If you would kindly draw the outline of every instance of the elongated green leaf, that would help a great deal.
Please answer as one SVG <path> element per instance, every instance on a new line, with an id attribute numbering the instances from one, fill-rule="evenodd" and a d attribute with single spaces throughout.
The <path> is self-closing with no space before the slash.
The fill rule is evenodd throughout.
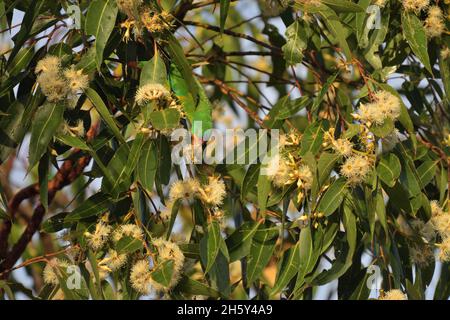
<path id="1" fill-rule="evenodd" d="M 353 260 L 353 255 L 356 249 L 357 230 L 356 227 L 356 219 L 351 211 L 350 206 L 344 205 L 344 216 L 343 223 L 345 227 L 346 234 L 347 246 L 342 252 L 336 259 L 330 269 L 323 272 L 313 281 L 313 285 L 322 285 L 329 282 L 334 280 L 340 277 L 351 267 Z"/>
<path id="2" fill-rule="evenodd" d="M 87 151 L 91 150 L 89 146 L 80 138 L 76 136 L 68 135 L 60 135 L 56 136 L 56 138 L 58 141 L 66 145 L 83 150 Z"/>
<path id="3" fill-rule="evenodd" d="M 173 129 L 179 126 L 180 118 L 180 114 L 178 110 L 174 109 L 164 109 L 166 110 L 157 111 L 153 111 L 149 116 L 151 123 L 154 128 L 158 130 L 162 130 Z"/>
<path id="4" fill-rule="evenodd" d="M 250 252 L 253 237 L 258 229 L 259 225 L 258 223 L 250 222 L 246 222 L 235 231 L 226 239 L 226 243 L 230 256 L 230 263 L 241 259 L 247 256 Z"/>
<path id="5" fill-rule="evenodd" d="M 228 14 L 228 12 L 230 4 L 230 0 L 220 0 L 220 28 L 221 32 L 223 32 Z"/>
<path id="6" fill-rule="evenodd" d="M 197 83 L 193 75 L 191 67 L 188 61 L 185 56 L 182 48 L 180 44 L 173 34 L 169 35 L 167 50 L 168 49 L 170 55 L 177 67 L 184 79 L 194 100 L 195 103 L 197 103 L 199 96 L 199 91 Z"/>
<path id="7" fill-rule="evenodd" d="M 250 165 L 245 175 L 241 185 L 241 199 L 245 199 L 245 198 L 250 191 L 256 187 L 258 182 L 260 171 L 260 165 L 258 164 L 253 164 L 251 165 Z"/>
<path id="8" fill-rule="evenodd" d="M 130 177 L 132 169 L 128 168 L 137 162 L 138 153 L 135 153 L 132 161 L 130 150 L 128 146 L 124 144 L 119 147 L 112 158 L 107 165 L 106 169 L 110 175 L 112 180 L 106 179 L 102 180 L 102 192 L 110 194 L 114 198 L 118 198 L 121 192 L 127 191 L 130 187 L 131 181 Z M 141 144 L 143 141 L 137 141 L 137 144 Z M 137 140 L 143 139 L 143 137 L 139 138 Z"/>
<path id="9" fill-rule="evenodd" d="M 392 153 L 382 157 L 377 167 L 377 173 L 381 180 L 391 187 L 393 187 L 396 181 L 400 175 L 401 169 L 401 165 L 399 160 L 396 155 Z"/>
<path id="10" fill-rule="evenodd" d="M 258 178 L 258 182 L 257 186 L 258 196 L 257 195 L 259 208 L 261 214 L 264 214 L 266 210 L 267 206 L 268 198 L 271 188 L 271 182 L 268 176 L 264 174 L 260 174 Z"/>
<path id="11" fill-rule="evenodd" d="M 27 130 L 27 125 L 22 120 L 23 116 L 25 113 L 25 106 L 17 100 L 10 105 L 6 111 L 6 115 L 1 117 L 0 118 L 0 164 L 4 161 L 17 146 L 20 141 L 22 140 L 24 135 Z"/>
<path id="12" fill-rule="evenodd" d="M 172 279 L 173 274 L 174 270 L 174 261 L 172 260 L 166 260 L 157 266 L 154 271 L 152 271 L 151 275 L 153 280 L 157 282 L 166 287 L 168 287 Z"/>
<path id="13" fill-rule="evenodd" d="M 352 54 L 349 46 L 346 39 L 347 32 L 346 30 L 340 21 L 339 17 L 337 16 L 335 12 L 325 5 L 321 5 L 318 10 L 329 30 L 335 38 L 337 42 L 341 48 L 344 54 L 349 62 L 352 58 Z"/>
<path id="14" fill-rule="evenodd" d="M 434 161 L 428 160 L 423 163 L 417 168 L 417 172 L 419 176 L 419 180 L 421 183 L 422 188 L 423 188 L 429 184 L 434 177 L 436 172 L 437 167 L 437 163 Z"/>
<path id="15" fill-rule="evenodd" d="M 312 122 L 307 128 L 302 138 L 300 153 L 303 156 L 310 152 L 314 155 L 319 151 L 322 144 L 324 132 L 322 122 Z"/>
<path id="16" fill-rule="evenodd" d="M 140 155 L 136 166 L 136 170 L 137 178 L 142 187 L 150 194 L 152 192 L 157 168 L 157 160 L 156 147 L 151 139 L 147 139 L 141 149 Z"/>
<path id="17" fill-rule="evenodd" d="M 427 70 L 432 74 L 432 69 L 428 53 L 427 44 L 427 39 L 424 27 L 421 20 L 413 13 L 404 11 L 402 13 L 402 22 L 403 34 L 405 38 L 408 42 L 413 52 L 424 65 Z"/>
<path id="18" fill-rule="evenodd" d="M 142 249 L 143 245 L 142 240 L 131 237 L 125 236 L 118 241 L 116 245 L 116 249 L 119 254 L 126 253 L 126 254 L 130 254 Z"/>
<path id="19" fill-rule="evenodd" d="M 94 0 L 89 6 L 85 22 L 85 31 L 86 33 L 95 37 L 94 45 L 96 53 L 96 61 L 97 69 L 100 71 L 101 64 L 103 63 L 103 55 L 105 48 L 107 42 L 111 33 L 114 28 L 116 18 L 118 10 L 115 0 Z"/>
<path id="20" fill-rule="evenodd" d="M 33 168 L 47 149 L 52 138 L 62 121 L 64 110 L 64 105 L 61 103 L 51 103 L 47 102 L 40 108 L 38 110 L 32 125 L 29 154 L 29 169 Z"/>
<path id="21" fill-rule="evenodd" d="M 118 140 L 123 143 L 126 144 L 125 140 L 108 109 L 101 98 L 96 91 L 88 87 L 85 91 L 86 94 L 91 101 L 98 112 L 109 128 Z"/>
<path id="22" fill-rule="evenodd" d="M 279 264 L 277 277 L 275 283 L 275 285 L 272 290 L 272 294 L 275 294 L 281 291 L 289 282 L 295 275 L 298 271 L 301 264 L 300 247 L 300 241 L 295 246 L 287 250 L 284 254 L 283 258 Z"/>
<path id="23" fill-rule="evenodd" d="M 321 2 L 327 5 L 332 8 L 332 9 L 338 13 L 345 12 L 364 12 L 364 8 L 359 5 L 347 0 L 321 0 Z"/>
<path id="24" fill-rule="evenodd" d="M 216 258 L 219 252 L 220 246 L 220 242 L 223 241 L 220 232 L 220 227 L 217 222 L 213 222 L 208 226 L 208 230 L 206 235 L 202 239 L 200 242 L 200 251 L 201 259 L 205 267 L 205 273 L 208 273 L 213 265 Z"/>
<path id="25" fill-rule="evenodd" d="M 167 73 L 165 64 L 161 56 L 156 52 L 152 59 L 143 63 L 140 79 L 140 86 L 145 86 L 143 85 L 154 83 L 163 85 L 167 86 Z"/>
<path id="26" fill-rule="evenodd" d="M 303 58 L 303 52 L 307 46 L 307 42 L 306 33 L 300 21 L 298 20 L 291 25 L 286 29 L 286 36 L 287 40 L 286 44 L 282 48 L 284 57 L 286 61 L 289 65 L 294 65 L 302 62 Z"/>
<path id="27" fill-rule="evenodd" d="M 247 282 L 250 284 L 257 280 L 266 266 L 270 259 L 275 248 L 276 241 L 278 237 L 278 230 L 273 228 L 273 225 L 266 223 L 265 225 L 261 225 L 256 233 L 253 238 L 249 256 L 248 257 L 247 278 Z"/>
<path id="28" fill-rule="evenodd" d="M 182 277 L 174 290 L 174 291 L 178 291 L 186 294 L 195 295 L 200 295 L 208 297 L 217 298 L 218 298 L 222 295 L 219 292 L 208 286 L 198 281 L 192 279 L 186 276 L 182 276 Z"/>
<path id="29" fill-rule="evenodd" d="M 325 193 L 321 199 L 319 204 L 317 208 L 317 211 L 325 214 L 326 217 L 334 213 L 338 209 L 342 202 L 344 198 L 344 191 L 346 187 L 346 181 L 344 178 L 340 178 L 334 182 Z"/>
<path id="30" fill-rule="evenodd" d="M 49 160 L 50 160 L 48 152 L 46 152 L 42 157 L 39 162 L 38 168 L 39 188 L 39 192 L 41 204 L 42 204 L 46 211 L 48 210 L 48 184 L 49 164 Z"/>
<path id="31" fill-rule="evenodd" d="M 109 209 L 109 205 L 111 204 L 111 199 L 106 195 L 102 193 L 96 193 L 85 201 L 78 207 L 69 214 L 67 216 L 65 219 L 65 222 L 75 222 L 81 219 L 87 218 L 93 216 L 99 215 L 105 212 Z"/>

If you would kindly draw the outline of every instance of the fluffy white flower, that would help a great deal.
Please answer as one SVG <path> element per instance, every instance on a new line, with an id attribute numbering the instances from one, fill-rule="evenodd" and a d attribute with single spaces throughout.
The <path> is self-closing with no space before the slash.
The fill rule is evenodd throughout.
<path id="1" fill-rule="evenodd" d="M 364 181 L 371 170 L 371 163 L 367 156 L 355 155 L 348 158 L 344 163 L 341 168 L 341 174 L 346 177 L 349 183 L 355 185 L 360 183 Z"/>
<path id="2" fill-rule="evenodd" d="M 407 298 L 405 294 L 400 290 L 396 289 L 394 289 L 385 293 L 385 295 L 379 300 L 407 300 Z"/>
<path id="3" fill-rule="evenodd" d="M 221 178 L 217 177 L 208 177 L 208 184 L 200 188 L 199 191 L 200 197 L 203 202 L 213 206 L 219 206 L 222 204 L 226 194 L 226 189 L 225 184 Z"/>
<path id="4" fill-rule="evenodd" d="M 85 233 L 85 237 L 87 238 L 89 246 L 94 250 L 98 250 L 102 248 L 108 239 L 111 232 L 111 226 L 108 225 L 103 222 L 100 222 L 96 224 L 95 230 L 93 233 L 87 232 Z"/>

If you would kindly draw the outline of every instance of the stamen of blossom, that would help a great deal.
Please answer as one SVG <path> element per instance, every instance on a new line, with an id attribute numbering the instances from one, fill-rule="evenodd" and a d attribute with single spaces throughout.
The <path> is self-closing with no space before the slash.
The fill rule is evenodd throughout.
<path id="1" fill-rule="evenodd" d="M 75 94 L 76 93 L 87 88 L 89 84 L 89 79 L 88 75 L 84 74 L 82 70 L 76 70 L 74 65 L 64 71 L 64 75 L 68 82 L 71 92 Z"/>
<path id="2" fill-rule="evenodd" d="M 353 185 L 359 184 L 363 182 L 366 178 L 368 174 L 371 170 L 371 163 L 367 156 L 359 155 L 355 155 L 348 158 L 344 163 L 341 168 L 341 174 L 346 177 L 349 183 Z"/>
<path id="3" fill-rule="evenodd" d="M 406 11 L 411 11 L 417 13 L 415 14 L 421 13 L 419 12 L 423 10 L 429 5 L 430 1 L 431 0 L 403 0 L 403 7 L 404 7 Z"/>
<path id="4" fill-rule="evenodd" d="M 407 296 L 400 290 L 396 289 L 394 289 L 385 293 L 384 296 L 379 299 L 380 300 L 407 300 Z"/>
<path id="5" fill-rule="evenodd" d="M 444 31 L 445 31 L 445 27 L 444 16 L 442 10 L 437 6 L 431 6 L 428 11 L 428 15 L 425 21 L 425 29 L 428 36 L 432 38 L 441 36 Z"/>
<path id="6" fill-rule="evenodd" d="M 209 177 L 207 185 L 200 188 L 199 189 L 200 198 L 203 202 L 213 206 L 219 206 L 221 205 L 226 194 L 226 190 L 225 183 L 218 177 Z"/>
<path id="7" fill-rule="evenodd" d="M 43 271 L 43 277 L 44 283 L 51 285 L 58 285 L 59 283 L 58 277 L 57 273 L 60 273 L 59 268 L 66 269 L 70 266 L 69 262 L 56 258 L 54 258 L 47 262 L 47 263 Z"/>
<path id="8" fill-rule="evenodd" d="M 184 198 L 192 200 L 200 189 L 200 184 L 198 180 L 194 178 L 193 179 L 189 179 L 185 181 L 179 180 L 173 183 L 169 192 L 169 198 L 173 201 Z"/>
<path id="9" fill-rule="evenodd" d="M 94 233 L 86 232 L 85 231 L 85 236 L 88 240 L 88 243 L 91 248 L 96 251 L 102 248 L 108 239 L 111 232 L 111 226 L 107 225 L 103 222 L 100 222 L 96 224 L 96 225 Z"/>
<path id="10" fill-rule="evenodd" d="M 169 90 L 161 84 L 146 84 L 138 89 L 135 99 L 139 106 L 140 105 L 144 105 L 149 102 L 157 100 L 167 100 L 171 99 Z"/>
<path id="11" fill-rule="evenodd" d="M 134 224 L 124 224 L 117 227 L 119 228 L 114 231 L 112 238 L 114 242 L 117 242 L 125 236 L 130 237 L 141 240 L 143 239 L 143 233 L 140 227 Z"/>
<path id="12" fill-rule="evenodd" d="M 179 247 L 175 242 L 167 241 L 161 238 L 156 238 L 152 243 L 156 248 L 158 252 L 158 258 L 160 261 L 173 260 L 173 272 L 171 280 L 168 287 L 164 289 L 167 290 L 173 287 L 178 283 L 185 259 L 184 255 Z"/>

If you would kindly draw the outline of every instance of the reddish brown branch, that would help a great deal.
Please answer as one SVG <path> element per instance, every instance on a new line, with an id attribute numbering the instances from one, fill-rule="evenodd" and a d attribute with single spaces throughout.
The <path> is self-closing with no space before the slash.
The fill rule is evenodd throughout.
<path id="1" fill-rule="evenodd" d="M 33 235 L 39 228 L 46 212 L 43 205 L 39 204 L 35 209 L 32 217 L 28 223 L 26 228 L 19 239 L 9 252 L 5 255 L 3 260 L 0 265 L 0 272 L 4 271 L 0 279 L 5 279 L 9 273 L 5 271 L 11 269 L 24 252 Z M 53 178 L 48 184 L 48 202 L 51 203 L 57 192 L 74 181 L 81 175 L 84 169 L 88 164 L 91 157 L 85 154 L 76 160 L 71 160 L 76 157 L 65 160 L 63 164 Z M 5 221 L 0 228 L 0 246 L 6 253 L 8 244 L 8 238 L 11 228 L 12 219 L 20 204 L 24 200 L 39 194 L 39 189 L 37 185 L 31 185 L 18 192 L 11 200 L 9 204 L 9 211 L 11 215 L 11 220 Z M 87 139 L 92 140 L 96 133 L 98 125 L 93 125 L 87 134 Z M 74 149 L 73 156 L 82 152 L 78 149 Z"/>

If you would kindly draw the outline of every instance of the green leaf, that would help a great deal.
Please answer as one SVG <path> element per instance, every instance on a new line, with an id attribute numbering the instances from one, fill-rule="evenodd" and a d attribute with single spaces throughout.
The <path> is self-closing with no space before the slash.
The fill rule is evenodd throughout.
<path id="1" fill-rule="evenodd" d="M 400 162 L 398 158 L 395 154 L 391 153 L 382 157 L 376 169 L 378 175 L 381 180 L 389 186 L 392 187 L 395 185 L 396 181 L 400 175 L 401 171 L 401 166 Z"/>
<path id="2" fill-rule="evenodd" d="M 319 204 L 317 208 L 317 212 L 324 213 L 325 216 L 328 216 L 334 213 L 338 209 L 342 202 L 344 198 L 344 191 L 346 188 L 346 182 L 345 178 L 340 178 L 334 182 L 325 193 L 321 199 Z"/>
<path id="3" fill-rule="evenodd" d="M 245 222 L 237 229 L 226 239 L 226 243 L 230 256 L 230 263 L 241 259 L 247 256 L 250 252 L 253 237 L 255 234 L 260 224 L 253 222 Z"/>
<path id="4" fill-rule="evenodd" d="M 275 123 L 293 116 L 301 110 L 308 106 L 311 101 L 309 97 L 303 97 L 293 100 L 288 96 L 284 96 L 273 106 L 269 113 L 264 120 L 265 126 L 269 128 L 273 128 Z"/>
<path id="5" fill-rule="evenodd" d="M 200 282 L 183 275 L 177 285 L 173 290 L 192 295 L 201 295 L 207 297 L 216 298 L 220 298 L 220 293 L 212 288 Z"/>
<path id="6" fill-rule="evenodd" d="M 265 213 L 267 207 L 268 197 L 270 193 L 271 189 L 271 182 L 268 176 L 264 174 L 259 174 L 257 188 L 258 195 L 257 196 L 259 209 L 261 214 Z"/>
<path id="7" fill-rule="evenodd" d="M 110 194 L 114 199 L 118 198 L 121 193 L 128 190 L 131 184 L 131 180 L 130 178 L 132 170 L 130 167 L 135 165 L 137 161 L 138 154 L 136 152 L 132 157 L 128 145 L 124 144 L 117 149 L 112 158 L 109 162 L 106 168 L 111 178 L 102 180 L 102 192 Z M 134 145 L 136 150 L 138 148 L 135 146 L 141 144 L 143 139 L 142 135 L 138 135 L 134 142 L 138 142 Z"/>
<path id="8" fill-rule="evenodd" d="M 321 147 L 323 139 L 324 134 L 323 123 L 321 122 L 312 122 L 306 129 L 302 138 L 300 153 L 301 156 L 303 156 L 310 152 L 314 155 L 317 154 Z"/>
<path id="9" fill-rule="evenodd" d="M 219 252 L 220 247 L 223 240 L 220 233 L 220 225 L 216 222 L 212 222 L 208 227 L 207 232 L 200 242 L 200 253 L 201 259 L 205 267 L 205 273 L 208 273 L 213 265 L 216 258 Z"/>
<path id="10" fill-rule="evenodd" d="M 103 55 L 106 44 L 114 28 L 118 10 L 115 0 L 94 0 L 89 6 L 85 22 L 85 30 L 86 34 L 92 35 L 95 37 L 95 41 L 93 45 L 95 47 L 96 55 L 96 60 L 97 70 L 100 71 L 100 68 L 103 62 Z"/>
<path id="11" fill-rule="evenodd" d="M 66 222 L 65 219 L 68 213 L 66 212 L 62 212 L 55 215 L 44 221 L 41 227 L 41 231 L 48 233 L 54 233 L 70 227 L 72 224 L 72 222 Z"/>
<path id="12" fill-rule="evenodd" d="M 192 132 L 198 136 L 202 136 L 205 131 L 212 128 L 212 106 L 202 85 L 198 81 L 194 79 L 198 89 L 200 99 L 197 104 L 194 98 L 183 75 L 181 74 L 179 70 L 175 65 L 171 65 L 170 82 L 171 87 L 182 104 L 188 119 L 192 125 Z M 201 130 L 197 127 L 199 122 L 201 125 Z"/>
<path id="13" fill-rule="evenodd" d="M 46 4 L 46 1 L 40 0 L 36 1 L 32 1 L 26 9 L 25 14 L 20 24 L 20 29 L 18 33 L 14 37 L 14 45 L 8 59 L 8 66 L 13 62 L 16 55 L 23 47 L 25 43 L 30 37 L 36 19 L 39 15 Z"/>
<path id="14" fill-rule="evenodd" d="M 395 128 L 394 123 L 391 119 L 385 119 L 385 121 L 380 125 L 373 125 L 370 130 L 374 133 L 375 136 L 383 138 L 387 136 L 391 133 L 393 132 L 394 128 Z"/>
<path id="15" fill-rule="evenodd" d="M 24 105 L 17 100 L 10 104 L 6 110 L 6 115 L 1 117 L 0 118 L 0 163 L 2 163 L 10 154 L 16 148 L 18 144 L 23 138 L 27 130 L 26 122 L 22 121 L 23 117 L 25 113 L 25 109 Z"/>
<path id="16" fill-rule="evenodd" d="M 220 0 L 220 29 L 222 34 L 225 26 L 225 24 L 228 14 L 228 12 L 230 4 L 230 0 Z"/>
<path id="17" fill-rule="evenodd" d="M 159 84 L 167 86 L 167 76 L 166 65 L 161 57 L 157 51 L 152 59 L 148 61 L 143 62 L 142 65 L 143 65 L 140 78 L 140 86 L 143 86 L 147 84 Z"/>
<path id="18" fill-rule="evenodd" d="M 257 231 L 253 238 L 251 247 L 247 262 L 247 280 L 248 284 L 250 284 L 257 280 L 264 269 L 268 263 L 272 256 L 279 233 L 277 229 L 273 227 L 273 224 L 269 223 L 260 226 Z"/>
<path id="19" fill-rule="evenodd" d="M 294 65 L 302 62 L 303 58 L 303 52 L 307 47 L 307 42 L 306 33 L 300 21 L 297 20 L 287 28 L 285 34 L 287 39 L 286 43 L 282 48 L 284 57 L 286 61 L 289 65 Z"/>
<path id="20" fill-rule="evenodd" d="M 142 240 L 127 236 L 125 236 L 120 239 L 117 243 L 115 249 L 116 247 L 117 252 L 120 254 L 124 253 L 129 254 L 133 253 L 143 248 L 143 244 Z"/>
<path id="21" fill-rule="evenodd" d="M 166 240 L 169 240 L 170 236 L 172 232 L 173 227 L 175 223 L 176 218 L 178 214 L 180 206 L 181 206 L 181 199 L 179 199 L 174 202 L 172 207 L 170 219 L 168 228 L 167 229 Z"/>
<path id="22" fill-rule="evenodd" d="M 153 127 L 158 130 L 162 130 L 173 129 L 179 126 L 180 118 L 180 114 L 178 110 L 174 109 L 163 109 L 165 110 L 158 111 L 154 111 L 150 113 L 149 118 Z"/>
<path id="23" fill-rule="evenodd" d="M 173 274 L 174 270 L 174 261 L 172 260 L 165 260 L 154 269 L 151 274 L 153 280 L 159 283 L 165 287 L 169 286 L 172 279 Z"/>
<path id="24" fill-rule="evenodd" d="M 433 74 L 428 53 L 427 46 L 427 39 L 424 27 L 422 22 L 414 13 L 403 11 L 401 17 L 403 32 L 405 38 L 409 44 L 412 50 L 417 57 L 424 65 L 427 70 L 432 74 Z"/>
<path id="25" fill-rule="evenodd" d="M 91 150 L 89 146 L 80 138 L 76 136 L 68 135 L 59 135 L 55 137 L 58 141 L 68 146 L 69 146 L 83 150 L 87 151 Z"/>
<path id="26" fill-rule="evenodd" d="M 168 44 L 167 49 L 170 55 L 181 74 L 185 81 L 194 100 L 195 105 L 197 103 L 199 96 L 199 90 L 197 82 L 194 78 L 191 67 L 189 63 L 184 54 L 183 49 L 178 41 L 173 34 L 170 33 L 168 37 Z"/>
<path id="27" fill-rule="evenodd" d="M 320 5 L 322 6 L 318 6 L 318 12 L 322 17 L 325 23 L 329 30 L 335 38 L 337 42 L 341 48 L 348 61 L 352 60 L 352 52 L 346 40 L 346 36 L 347 34 L 346 30 L 340 21 L 341 19 L 337 16 L 335 12 L 325 5 Z"/>
<path id="28" fill-rule="evenodd" d="M 46 152 L 42 157 L 39 162 L 38 168 L 39 188 L 40 201 L 44 208 L 45 208 L 46 212 L 48 211 L 48 182 L 49 166 L 50 158 L 48 152 Z"/>
<path id="29" fill-rule="evenodd" d="M 419 180 L 423 189 L 426 186 L 431 182 L 435 175 L 437 167 L 437 163 L 435 161 L 429 160 L 423 163 L 417 168 L 417 172 L 419 176 Z"/>
<path id="30" fill-rule="evenodd" d="M 116 124 L 113 117 L 110 113 L 108 109 L 101 98 L 96 91 L 90 88 L 86 88 L 85 92 L 87 96 L 90 100 L 109 128 L 115 136 L 119 141 L 126 145 L 126 142 L 124 138 Z"/>
<path id="31" fill-rule="evenodd" d="M 241 199 L 244 200 L 249 192 L 250 192 L 257 186 L 260 170 L 260 165 L 258 164 L 254 164 L 250 165 L 247 171 L 241 184 Z"/>
<path id="32" fill-rule="evenodd" d="M 95 194 L 86 200 L 79 206 L 69 214 L 67 216 L 65 219 L 65 222 L 76 222 L 81 219 L 83 219 L 94 216 L 97 216 L 108 211 L 110 203 L 112 203 L 110 198 L 106 195 L 100 192 Z"/>
<path id="33" fill-rule="evenodd" d="M 327 5 L 332 8 L 332 9 L 338 13 L 351 12 L 365 12 L 364 8 L 359 5 L 347 0 L 321 0 L 322 3 Z"/>
<path id="34" fill-rule="evenodd" d="M 315 253 L 313 246 L 313 241 L 311 229 L 310 227 L 306 227 L 301 230 L 298 245 L 299 243 L 299 260 L 298 275 L 296 280 L 295 291 L 299 289 L 303 283 L 306 275 L 311 272 L 320 254 L 318 254 L 317 249 Z"/>
<path id="35" fill-rule="evenodd" d="M 149 195 L 152 192 L 157 168 L 157 153 L 156 147 L 154 143 L 151 139 L 147 139 L 142 147 L 136 167 L 137 179 L 141 185 L 146 191 Z"/>
<path id="36" fill-rule="evenodd" d="M 39 160 L 47 149 L 52 138 L 59 127 L 63 119 L 64 107 L 63 103 L 53 103 L 47 102 L 40 108 L 39 108 L 32 124 L 29 152 L 29 168 L 31 169 Z"/>
<path id="37" fill-rule="evenodd" d="M 298 271 L 301 265 L 300 247 L 303 243 L 300 246 L 300 240 L 295 246 L 286 250 L 281 261 L 279 262 L 277 277 L 273 288 L 271 294 L 275 294 L 283 290 L 289 282 L 295 275 Z"/>
<path id="38" fill-rule="evenodd" d="M 337 77 L 339 74 L 339 72 L 338 72 L 333 75 L 329 77 L 328 78 L 325 84 L 323 85 L 319 94 L 314 100 L 313 107 L 312 105 L 311 112 L 315 113 L 319 108 L 319 107 L 322 102 L 328 91 L 335 81 Z"/>
<path id="39" fill-rule="evenodd" d="M 349 206 L 344 205 L 344 209 L 343 222 L 345 228 L 346 234 L 347 245 L 341 253 L 336 259 L 333 263 L 331 268 L 325 271 L 318 275 L 316 279 L 311 283 L 315 286 L 323 285 L 332 281 L 340 277 L 352 266 L 353 258 L 354 253 L 356 249 L 357 232 L 356 223 L 356 218 L 353 214 Z"/>

